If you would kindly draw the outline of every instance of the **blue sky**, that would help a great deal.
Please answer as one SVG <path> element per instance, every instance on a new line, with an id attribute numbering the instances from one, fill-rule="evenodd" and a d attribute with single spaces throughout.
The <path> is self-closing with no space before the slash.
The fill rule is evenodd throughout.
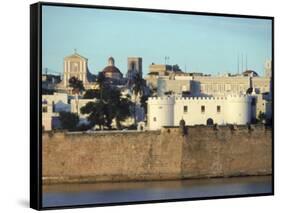
<path id="1" fill-rule="evenodd" d="M 245 61 L 246 54 L 248 67 L 263 75 L 263 68 L 265 60 L 271 57 L 271 20 L 262 19 L 236 18 L 208 16 L 156 13 L 78 8 L 47 6 L 43 6 L 43 30 L 42 35 L 43 53 L 43 68 L 48 68 L 50 72 L 54 71 L 63 73 L 63 58 L 74 53 L 74 48 L 80 54 L 87 58 L 90 72 L 96 74 L 106 66 L 108 57 L 113 56 L 115 60 L 115 64 L 123 73 L 127 73 L 127 56 L 138 56 L 143 58 L 143 72 L 147 74 L 149 65 L 153 62 L 161 64 L 165 63 L 165 56 L 169 56 L 171 64 L 178 64 L 183 70 L 207 73 L 214 75 L 230 72 L 237 73 L 237 57 L 240 56 L 240 73 L 242 53 L 244 57 L 244 68 L 246 68 Z"/>

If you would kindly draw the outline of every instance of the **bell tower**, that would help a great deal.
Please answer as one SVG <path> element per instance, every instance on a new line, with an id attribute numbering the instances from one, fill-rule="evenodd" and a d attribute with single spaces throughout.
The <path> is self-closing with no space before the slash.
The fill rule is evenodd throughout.
<path id="1" fill-rule="evenodd" d="M 135 75 L 138 73 L 142 78 L 142 58 L 140 57 L 128 57 L 128 68 L 127 77 L 129 81 L 132 81 L 133 80 Z"/>

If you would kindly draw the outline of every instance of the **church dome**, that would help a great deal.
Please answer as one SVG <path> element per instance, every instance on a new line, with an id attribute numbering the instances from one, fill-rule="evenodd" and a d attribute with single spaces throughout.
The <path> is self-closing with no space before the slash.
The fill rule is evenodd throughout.
<path id="1" fill-rule="evenodd" d="M 105 73 L 121 73 L 119 69 L 117 67 L 113 66 L 106 66 L 103 70 L 102 72 Z"/>
<path id="2" fill-rule="evenodd" d="M 115 62 L 113 57 L 109 57 L 108 60 L 108 66 L 105 67 L 102 72 L 105 76 L 105 77 L 110 78 L 118 78 L 116 79 L 122 78 L 122 74 L 119 69 L 115 66 Z"/>

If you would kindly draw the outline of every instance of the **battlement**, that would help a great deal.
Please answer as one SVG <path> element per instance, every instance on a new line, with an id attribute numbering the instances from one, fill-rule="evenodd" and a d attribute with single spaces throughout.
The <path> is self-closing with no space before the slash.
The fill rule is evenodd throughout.
<path id="1" fill-rule="evenodd" d="M 163 97 L 149 97 L 148 99 L 148 103 L 153 104 L 174 104 L 175 102 L 175 97 L 173 96 L 165 96 Z"/>
<path id="2" fill-rule="evenodd" d="M 162 103 L 166 102 L 169 103 L 174 103 L 174 101 L 214 101 L 243 101 L 247 102 L 254 96 L 248 95 L 240 95 L 236 94 L 238 95 L 232 95 L 211 97 L 177 97 L 173 96 L 155 97 L 149 97 L 148 102 L 151 103 Z"/>

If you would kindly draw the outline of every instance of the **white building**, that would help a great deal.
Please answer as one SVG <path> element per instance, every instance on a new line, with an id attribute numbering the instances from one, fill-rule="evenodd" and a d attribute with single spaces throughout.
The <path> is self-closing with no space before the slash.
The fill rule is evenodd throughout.
<path id="1" fill-rule="evenodd" d="M 185 120 L 186 125 L 206 125 L 208 120 L 220 125 L 227 124 L 236 124 L 240 125 L 250 123 L 251 119 L 251 104 L 252 96 L 244 95 L 231 95 L 224 97 L 193 97 L 185 98 L 181 97 L 169 96 L 148 99 L 148 115 L 147 113 L 148 121 L 148 128 L 151 130 L 155 130 L 159 129 L 163 126 L 178 126 L 181 119 Z"/>
<path id="2" fill-rule="evenodd" d="M 54 126 L 56 128 L 60 126 L 58 119 L 59 115 L 59 112 L 65 111 L 68 112 L 70 111 L 70 104 L 68 104 L 68 95 L 65 93 L 55 93 L 51 95 L 42 95 L 42 124 L 44 131 L 52 130 Z"/>
<path id="3" fill-rule="evenodd" d="M 52 106 L 54 110 L 52 111 L 57 112 L 65 111 L 69 112 L 70 110 L 70 104 L 68 104 L 68 98 L 69 98 L 67 94 L 65 93 L 55 93 L 51 95 L 42 95 L 42 101 L 52 105 Z"/>

